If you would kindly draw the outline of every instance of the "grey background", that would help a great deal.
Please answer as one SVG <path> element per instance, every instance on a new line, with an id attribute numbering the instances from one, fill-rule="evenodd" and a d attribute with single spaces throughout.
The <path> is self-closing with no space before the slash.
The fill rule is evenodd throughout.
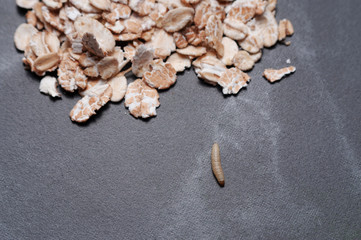
<path id="1" fill-rule="evenodd" d="M 137 120 L 130 116 L 122 104 L 109 104 L 86 125 L 73 124 L 67 114 L 80 97 L 64 95 L 62 100 L 54 101 L 38 92 L 39 78 L 24 70 L 21 62 L 22 54 L 15 50 L 12 38 L 16 27 L 25 20 L 23 13 L 16 8 L 14 1 L 6 0 L 0 4 L 0 135 L 0 239 L 243 239 L 361 239 L 361 142 L 360 138 L 361 120 L 361 46 L 360 41 L 361 5 L 358 0 L 318 1 L 311 0 L 293 1 L 279 0 L 277 19 L 288 18 L 293 22 L 296 31 L 290 47 L 279 45 L 270 50 L 265 50 L 262 60 L 250 73 L 252 80 L 247 89 L 240 92 L 237 96 L 223 97 L 219 89 L 208 86 L 196 77 L 192 70 L 180 75 L 175 87 L 160 94 L 161 105 L 157 117 L 148 121 Z M 226 181 L 224 189 L 218 186 L 211 172 L 210 159 L 211 144 L 215 141 L 219 141 Z M 270 84 L 260 76 L 265 67 L 285 67 L 288 57 L 297 68 L 296 73 L 276 84 Z"/>

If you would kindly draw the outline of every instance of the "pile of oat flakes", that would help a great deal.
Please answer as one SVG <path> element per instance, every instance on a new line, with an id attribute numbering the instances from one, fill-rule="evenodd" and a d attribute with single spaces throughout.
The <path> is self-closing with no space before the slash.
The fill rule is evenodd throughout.
<path id="1" fill-rule="evenodd" d="M 177 74 L 192 66 L 199 77 L 211 85 L 220 85 L 224 94 L 236 94 L 251 80 L 247 73 L 261 57 L 263 47 L 271 47 L 279 41 L 289 45 L 284 39 L 294 33 L 291 22 L 285 19 L 277 23 L 275 16 L 277 0 L 109 0 L 35 0 L 16 0 L 18 7 L 30 9 L 26 15 L 27 23 L 21 24 L 15 32 L 14 39 L 16 47 L 24 53 L 23 63 L 33 72 L 40 76 L 44 76 L 40 83 L 40 91 L 54 97 L 60 97 L 58 83 L 63 90 L 70 92 L 77 92 L 83 97 L 75 105 L 69 114 L 72 121 L 85 122 L 103 106 L 109 102 L 118 102 L 125 98 L 125 105 L 134 117 L 148 118 L 156 115 L 156 108 L 160 106 L 158 90 L 168 89 L 176 82 Z M 279 80 L 285 75 L 295 71 L 295 67 L 291 66 L 280 70 L 266 69 L 263 75 L 271 82 Z M 131 70 L 139 79 L 127 84 L 125 74 Z M 57 78 L 44 75 L 57 70 Z"/>

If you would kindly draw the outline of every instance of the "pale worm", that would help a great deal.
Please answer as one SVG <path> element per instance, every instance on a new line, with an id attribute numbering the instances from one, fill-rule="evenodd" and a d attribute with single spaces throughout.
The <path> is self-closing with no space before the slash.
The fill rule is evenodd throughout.
<path id="1" fill-rule="evenodd" d="M 223 187 L 224 185 L 224 174 L 221 165 L 220 153 L 219 146 L 217 143 L 214 143 L 212 149 L 211 158 L 212 170 L 220 186 Z"/>

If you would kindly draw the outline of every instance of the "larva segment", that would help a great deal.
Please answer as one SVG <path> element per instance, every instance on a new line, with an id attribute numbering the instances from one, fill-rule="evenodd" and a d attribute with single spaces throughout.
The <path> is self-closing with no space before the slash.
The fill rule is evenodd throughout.
<path id="1" fill-rule="evenodd" d="M 212 148 L 211 159 L 212 169 L 213 173 L 217 180 L 220 186 L 223 187 L 224 185 L 225 180 L 224 179 L 224 175 L 223 170 L 221 165 L 220 152 L 218 143 L 214 143 Z"/>

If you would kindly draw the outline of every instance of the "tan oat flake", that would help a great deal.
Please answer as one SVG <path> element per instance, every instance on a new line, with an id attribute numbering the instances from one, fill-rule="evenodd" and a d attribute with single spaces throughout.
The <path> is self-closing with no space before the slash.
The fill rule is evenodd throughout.
<path id="1" fill-rule="evenodd" d="M 219 81 L 218 82 L 219 85 L 223 87 L 223 91 L 222 89 L 223 94 L 237 94 L 242 88 L 247 86 L 247 84 L 250 79 L 250 78 L 247 74 L 236 68 L 230 68 L 232 69 L 228 69 L 224 72 L 222 74 Z"/>
<path id="2" fill-rule="evenodd" d="M 157 29 L 154 33 L 151 40 L 148 44 L 154 49 L 154 54 L 155 56 L 163 59 L 171 55 L 171 52 L 175 51 L 176 47 L 174 40 L 172 35 L 168 33 L 161 29 Z"/>
<path id="3" fill-rule="evenodd" d="M 42 1 L 47 7 L 51 9 L 56 10 L 61 8 L 63 4 L 61 0 L 42 0 Z"/>
<path id="4" fill-rule="evenodd" d="M 60 60 L 60 58 L 58 54 L 56 53 L 50 53 L 39 56 L 34 62 L 34 66 L 37 70 L 42 72 L 55 70 Z"/>
<path id="5" fill-rule="evenodd" d="M 30 9 L 37 3 L 40 1 L 38 0 L 16 0 L 17 7 L 18 6 L 22 8 L 29 9 Z"/>
<path id="6" fill-rule="evenodd" d="M 206 35 L 206 39 L 209 46 L 216 50 L 218 54 L 222 57 L 224 54 L 224 47 L 222 43 L 223 29 L 222 23 L 220 19 L 214 15 L 209 17 L 205 30 Z"/>
<path id="7" fill-rule="evenodd" d="M 89 0 L 69 0 L 70 3 L 80 10 L 85 12 L 88 13 L 96 13 L 100 12 L 100 10 L 96 8 L 91 5 Z"/>
<path id="8" fill-rule="evenodd" d="M 218 1 L 201 1 L 200 3 L 196 5 L 195 10 L 194 22 L 196 26 L 200 29 L 203 29 L 206 25 L 209 17 L 212 16 L 216 16 L 220 19 L 223 20 L 225 17 L 225 12 L 223 8 L 216 2 Z"/>
<path id="9" fill-rule="evenodd" d="M 229 12 L 228 11 L 227 17 L 231 18 L 235 20 L 241 21 L 244 23 L 246 23 L 254 17 L 256 13 L 258 0 L 236 0 L 232 5 Z"/>
<path id="10" fill-rule="evenodd" d="M 101 10 L 108 11 L 111 9 L 111 4 L 110 0 L 89 0 L 90 4 L 96 8 Z"/>
<path id="11" fill-rule="evenodd" d="M 103 57 L 109 53 L 112 52 L 115 46 L 115 42 L 112 33 L 106 28 L 98 21 L 94 19 L 87 17 L 78 17 L 74 24 L 76 31 L 82 36 L 82 40 L 83 44 L 89 51 L 98 56 Z"/>
<path id="12" fill-rule="evenodd" d="M 269 82 L 273 83 L 273 82 L 281 80 L 283 77 L 296 71 L 296 68 L 293 66 L 289 66 L 291 67 L 288 67 L 280 69 L 265 69 L 263 75 Z"/>
<path id="13" fill-rule="evenodd" d="M 108 84 L 112 87 L 113 93 L 111 98 L 111 102 L 120 102 L 124 97 L 126 93 L 127 87 L 127 80 L 123 72 L 119 73 L 119 74 L 108 80 Z"/>
<path id="14" fill-rule="evenodd" d="M 187 24 L 193 20 L 194 11 L 193 8 L 181 7 L 169 11 L 165 14 L 163 19 L 161 25 L 166 31 L 171 32 L 175 32 L 180 30 L 186 26 Z"/>
<path id="15" fill-rule="evenodd" d="M 153 9 L 155 4 L 155 0 L 129 0 L 129 7 L 134 11 L 138 13 L 139 15 L 144 16 L 150 14 L 151 10 Z"/>
<path id="16" fill-rule="evenodd" d="M 248 36 L 248 37 L 241 41 L 239 41 L 239 44 L 242 48 L 243 49 L 250 53 L 256 53 L 260 51 L 263 46 L 263 38 L 257 34 L 255 33 L 250 33 Z"/>
<path id="17" fill-rule="evenodd" d="M 250 55 L 247 51 L 240 51 L 234 56 L 233 60 L 234 66 L 243 71 L 248 71 L 252 69 L 255 63 L 251 56 Z"/>
<path id="18" fill-rule="evenodd" d="M 180 54 L 193 57 L 196 57 L 204 55 L 207 51 L 205 47 L 200 47 L 188 46 L 188 47 L 181 49 L 177 49 L 177 52 Z"/>
<path id="19" fill-rule="evenodd" d="M 121 4 L 112 3 L 111 6 L 111 10 L 108 14 L 108 12 L 103 13 L 103 16 L 106 21 L 112 24 L 115 24 L 116 21 L 120 19 L 127 19 L 130 17 L 131 11 L 131 10 L 127 5 Z"/>
<path id="20" fill-rule="evenodd" d="M 138 47 L 136 51 L 132 61 L 133 65 L 132 68 L 132 72 L 138 77 L 142 77 L 144 73 L 144 72 L 148 71 L 149 67 L 150 64 L 153 59 L 154 55 L 154 50 L 144 45 L 142 45 Z"/>
<path id="21" fill-rule="evenodd" d="M 285 39 L 287 37 L 285 36 L 289 36 L 293 35 L 294 31 L 293 25 L 292 24 L 289 20 L 285 19 L 284 19 L 280 21 L 278 30 L 279 30 L 278 36 L 278 40 L 281 41 Z"/>
<path id="22" fill-rule="evenodd" d="M 159 100 L 159 95 L 156 89 L 149 87 L 142 79 L 138 79 L 128 85 L 125 97 L 125 106 L 129 108 L 129 111 L 134 117 L 139 118 L 139 117 L 144 118 L 148 118 L 156 115 L 156 108 L 160 105 Z"/>
<path id="23" fill-rule="evenodd" d="M 87 78 L 84 74 L 82 69 L 79 66 L 78 62 L 73 59 L 70 55 L 69 53 L 64 53 L 61 60 L 58 70 L 58 81 L 62 88 L 66 90 L 66 91 L 73 92 L 77 89 L 80 88 L 82 89 L 86 87 L 87 83 Z"/>
<path id="24" fill-rule="evenodd" d="M 19 26 L 16 30 L 14 35 L 14 39 L 15 45 L 18 50 L 24 51 L 25 49 L 28 45 L 33 34 L 37 33 L 38 31 L 35 27 L 30 24 L 26 24 L 24 23 L 20 25 Z"/>
<path id="25" fill-rule="evenodd" d="M 95 115 L 97 110 L 98 110 L 107 103 L 110 99 L 112 95 L 112 90 L 110 86 L 108 84 L 108 86 L 102 94 L 93 97 L 85 96 L 80 100 L 77 103 L 71 111 L 70 113 L 70 117 L 72 121 L 79 122 L 85 122 L 93 115 Z"/>
<path id="26" fill-rule="evenodd" d="M 245 24 L 241 21 L 237 21 L 233 19 L 226 18 L 224 21 L 223 27 L 224 33 L 226 36 L 234 40 L 243 40 L 248 35 L 249 31 L 249 29 L 246 24 Z"/>
<path id="27" fill-rule="evenodd" d="M 93 79 L 89 79 L 85 88 L 78 91 L 80 96 L 84 97 L 85 96 L 93 97 L 94 96 L 98 96 L 102 94 L 108 87 L 110 85 L 106 82 L 108 81 L 103 80 L 100 78 L 91 78 Z"/>
<path id="28" fill-rule="evenodd" d="M 182 55 L 178 53 L 174 53 L 167 59 L 167 63 L 170 63 L 177 72 L 182 72 L 186 69 L 184 68 L 188 68 L 191 66 L 191 62 L 190 58 Z"/>
<path id="29" fill-rule="evenodd" d="M 184 35 L 178 32 L 175 32 L 173 35 L 174 40 L 177 48 L 184 48 L 188 46 L 188 44 L 187 40 Z"/>
<path id="30" fill-rule="evenodd" d="M 25 16 L 26 18 L 27 23 L 35 27 L 37 26 L 37 22 L 38 22 L 36 15 L 34 11 L 28 11 Z"/>
<path id="31" fill-rule="evenodd" d="M 236 42 L 230 38 L 226 37 L 223 37 L 222 42 L 222 44 L 224 48 L 224 54 L 221 60 L 225 65 L 229 66 L 233 64 L 233 59 L 236 54 L 237 54 L 238 50 L 238 46 Z"/>
<path id="32" fill-rule="evenodd" d="M 222 73 L 226 71 L 227 69 L 224 63 L 220 60 L 219 60 L 214 52 L 208 52 L 207 54 L 199 58 L 192 63 L 195 68 L 195 72 L 196 72 L 198 77 L 202 78 L 206 82 L 212 85 L 217 85 L 217 84 L 221 77 Z"/>
<path id="33" fill-rule="evenodd" d="M 180 0 L 185 4 L 196 4 L 200 2 L 202 0 Z"/>
<path id="34" fill-rule="evenodd" d="M 165 63 L 160 59 L 159 59 L 152 61 L 150 64 L 150 70 L 144 73 L 143 78 L 144 81 L 150 86 L 154 88 L 161 89 L 166 89 L 173 85 L 175 83 L 176 79 L 176 71 L 170 63 Z"/>

